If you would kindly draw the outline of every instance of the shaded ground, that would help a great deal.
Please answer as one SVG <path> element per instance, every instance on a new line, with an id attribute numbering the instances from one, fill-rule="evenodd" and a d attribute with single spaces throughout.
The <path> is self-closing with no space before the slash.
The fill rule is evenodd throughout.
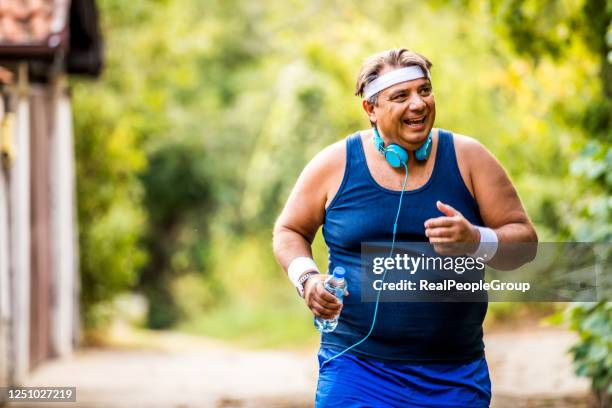
<path id="1" fill-rule="evenodd" d="M 297 351 L 257 351 L 234 348 L 216 341 L 172 333 L 147 334 L 147 349 L 142 348 L 143 339 L 135 340 L 132 332 L 119 332 L 114 335 L 122 346 L 109 349 L 96 348 L 81 350 L 69 359 L 51 362 L 35 371 L 26 385 L 52 385 L 76 386 L 78 403 L 66 405 L 72 408 L 91 407 L 225 407 L 267 407 L 311 407 L 316 383 L 316 369 L 315 350 Z M 486 335 L 487 354 L 493 383 L 494 397 L 492 406 L 497 408 L 544 407 L 589 407 L 588 382 L 572 375 L 570 358 L 564 353 L 575 339 L 574 335 L 561 329 L 537 329 L 495 332 Z M 11 405 L 17 407 L 36 407 L 22 403 Z M 60 408 L 61 404 L 53 403 L 53 407 Z"/>

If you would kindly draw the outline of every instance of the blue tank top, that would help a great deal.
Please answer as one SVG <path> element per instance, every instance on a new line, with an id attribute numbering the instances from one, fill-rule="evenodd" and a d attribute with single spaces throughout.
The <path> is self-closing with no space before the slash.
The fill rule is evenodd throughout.
<path id="1" fill-rule="evenodd" d="M 371 326 L 375 303 L 360 301 L 361 242 L 391 242 L 394 220 L 399 202 L 400 192 L 383 188 L 372 177 L 368 167 L 362 142 L 358 132 L 346 138 L 346 166 L 341 186 L 326 211 L 322 234 L 329 249 L 329 271 L 338 265 L 345 268 L 350 296 L 344 299 L 344 305 L 336 331 L 322 334 L 321 345 L 339 351 L 356 343 L 366 335 Z M 487 302 L 380 302 L 375 330 L 366 341 L 349 352 L 356 355 L 386 360 L 447 362 L 472 360 L 484 356 L 482 324 L 487 310 Z M 462 179 L 456 159 L 452 133 L 440 129 L 434 167 L 429 180 L 421 188 L 404 192 L 396 239 L 399 242 L 427 242 L 423 225 L 427 219 L 444 215 L 436 207 L 437 199 L 459 210 L 473 225 L 483 225 L 478 206 Z"/>

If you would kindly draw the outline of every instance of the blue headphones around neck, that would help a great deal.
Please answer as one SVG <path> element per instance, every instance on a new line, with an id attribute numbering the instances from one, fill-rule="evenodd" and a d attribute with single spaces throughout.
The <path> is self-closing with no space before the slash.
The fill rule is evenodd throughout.
<path id="1" fill-rule="evenodd" d="M 374 127 L 374 136 L 373 141 L 377 150 L 383 154 L 387 162 L 394 168 L 402 167 L 407 165 L 409 157 L 408 152 L 402 147 L 396 144 L 391 144 L 386 147 L 384 146 L 384 142 L 375 125 Z M 428 159 L 432 149 L 432 133 L 431 130 L 426 140 L 415 152 L 415 156 L 418 161 L 424 161 Z"/>

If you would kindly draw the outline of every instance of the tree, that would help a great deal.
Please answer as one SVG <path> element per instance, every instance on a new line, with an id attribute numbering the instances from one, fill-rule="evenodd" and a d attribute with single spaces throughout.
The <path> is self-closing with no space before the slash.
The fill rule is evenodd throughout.
<path id="1" fill-rule="evenodd" d="M 559 1 L 509 0 L 497 0 L 492 2 L 491 12 L 496 19 L 499 32 L 512 44 L 515 52 L 532 60 L 536 65 L 544 58 L 549 57 L 561 64 L 575 59 L 576 49 L 582 45 L 589 51 L 583 58 L 594 58 L 598 64 L 597 80 L 600 93 L 584 103 L 568 103 L 559 99 L 556 105 L 557 117 L 568 124 L 578 123 L 587 140 L 571 167 L 572 174 L 580 180 L 581 189 L 560 210 L 566 215 L 560 220 L 566 224 L 573 239 L 580 241 L 611 242 L 612 236 L 612 150 L 612 0 Z M 572 348 L 576 370 L 579 375 L 591 377 L 593 387 L 603 407 L 609 405 L 612 392 L 612 340 L 610 299 L 602 299 L 597 303 L 572 305 L 569 310 L 571 327 L 580 334 L 580 342 Z M 602 258 L 609 259 L 609 249 L 606 248 Z"/>

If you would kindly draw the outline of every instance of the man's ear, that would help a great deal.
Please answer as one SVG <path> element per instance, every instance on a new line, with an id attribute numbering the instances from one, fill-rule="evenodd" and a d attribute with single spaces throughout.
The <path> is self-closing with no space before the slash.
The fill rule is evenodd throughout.
<path id="1" fill-rule="evenodd" d="M 374 112 L 375 105 L 374 105 L 370 103 L 366 100 L 364 99 L 362 102 L 362 107 L 368 116 L 369 121 L 372 123 L 376 123 L 376 116 Z"/>

